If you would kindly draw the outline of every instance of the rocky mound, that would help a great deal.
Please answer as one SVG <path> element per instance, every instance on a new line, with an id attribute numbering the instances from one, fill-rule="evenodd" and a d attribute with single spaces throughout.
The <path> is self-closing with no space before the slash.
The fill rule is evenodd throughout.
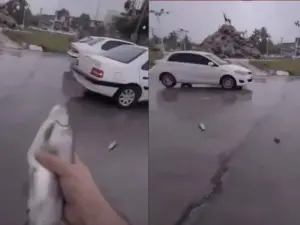
<path id="1" fill-rule="evenodd" d="M 243 37 L 241 32 L 237 31 L 233 26 L 228 24 L 225 24 L 220 27 L 218 31 L 204 39 L 204 40 L 200 45 L 201 50 L 213 53 L 221 57 L 251 58 L 261 58 L 261 53 L 255 47 L 249 39 Z"/>

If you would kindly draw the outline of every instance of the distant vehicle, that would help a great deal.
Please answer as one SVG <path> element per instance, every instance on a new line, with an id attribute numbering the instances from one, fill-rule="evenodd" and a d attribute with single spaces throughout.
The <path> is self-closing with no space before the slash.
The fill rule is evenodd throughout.
<path id="1" fill-rule="evenodd" d="M 101 55 L 97 55 L 93 54 L 89 55 L 80 55 L 76 61 L 72 66 L 76 80 L 88 90 L 110 97 L 114 98 L 119 106 L 122 108 L 127 108 L 132 106 L 136 103 L 142 101 L 148 101 L 148 73 L 149 67 L 148 52 L 148 48 L 135 45 L 122 45 L 106 52 Z"/>
<path id="2" fill-rule="evenodd" d="M 89 36 L 89 37 L 84 38 L 76 42 L 71 43 L 71 46 L 67 54 L 73 58 L 77 58 L 80 54 L 100 54 L 109 50 L 116 47 L 123 45 L 135 45 L 135 43 L 133 43 L 119 39 L 104 37 Z"/>
<path id="3" fill-rule="evenodd" d="M 169 88 L 173 87 L 178 83 L 190 86 L 193 84 L 204 84 L 221 85 L 225 89 L 232 89 L 238 87 L 242 87 L 253 81 L 252 80 L 252 73 L 250 70 L 238 65 L 231 64 L 211 53 L 196 51 L 180 51 L 176 52 L 173 52 L 164 57 L 163 59 L 155 61 L 154 67 L 150 70 L 150 74 L 156 75 L 165 87 Z"/>

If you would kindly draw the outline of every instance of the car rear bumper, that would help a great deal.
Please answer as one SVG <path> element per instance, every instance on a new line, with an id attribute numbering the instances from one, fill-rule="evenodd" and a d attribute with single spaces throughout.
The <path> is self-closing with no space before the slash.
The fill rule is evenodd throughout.
<path id="1" fill-rule="evenodd" d="M 85 73 L 78 69 L 76 65 L 72 67 L 72 71 L 74 72 L 74 76 L 78 83 L 79 83 L 87 89 L 93 92 L 95 92 L 106 96 L 113 97 L 119 88 L 123 88 L 126 84 L 112 82 L 102 81 L 96 80 L 85 74 Z M 140 101 L 148 101 L 148 92 L 149 87 L 144 87 L 142 91 L 142 94 L 139 100 Z"/>
<path id="2" fill-rule="evenodd" d="M 74 73 L 74 76 L 78 83 L 79 83 L 87 89 L 93 92 L 95 92 L 106 96 L 113 97 L 116 92 L 119 88 L 123 86 L 122 84 L 117 84 L 109 82 L 103 81 L 98 81 L 96 80 L 91 78 L 78 69 L 77 67 L 73 67 L 72 69 Z"/>

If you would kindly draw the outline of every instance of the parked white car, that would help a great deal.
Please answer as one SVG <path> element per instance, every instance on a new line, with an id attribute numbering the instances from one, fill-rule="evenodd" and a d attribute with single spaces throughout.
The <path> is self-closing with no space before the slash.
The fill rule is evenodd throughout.
<path id="1" fill-rule="evenodd" d="M 248 69 L 238 65 L 231 64 L 213 54 L 207 52 L 193 51 L 180 51 L 176 52 L 173 52 L 165 56 L 163 59 L 155 61 L 155 66 L 151 69 L 150 74 L 156 75 L 165 87 L 169 88 L 173 87 L 178 83 L 190 86 L 193 84 L 202 84 L 221 85 L 225 89 L 231 89 L 237 87 L 241 87 L 246 85 L 252 81 L 252 72 Z"/>
<path id="2" fill-rule="evenodd" d="M 122 108 L 127 108 L 132 106 L 136 103 L 142 101 L 148 101 L 148 73 L 149 67 L 148 52 L 148 48 L 135 45 L 123 45 L 112 49 L 100 55 L 80 55 L 77 60 L 77 61 L 72 67 L 76 80 L 87 89 L 93 92 L 99 93 L 106 96 L 114 98 L 119 106 Z"/>
<path id="3" fill-rule="evenodd" d="M 71 43 L 71 46 L 68 52 L 67 52 L 70 57 L 71 55 L 71 58 L 76 58 L 81 54 L 100 54 L 118 46 L 125 45 L 135 45 L 135 43 L 130 42 L 119 39 L 110 38 L 106 37 L 100 37 L 91 36 L 84 38 L 76 42 Z"/>

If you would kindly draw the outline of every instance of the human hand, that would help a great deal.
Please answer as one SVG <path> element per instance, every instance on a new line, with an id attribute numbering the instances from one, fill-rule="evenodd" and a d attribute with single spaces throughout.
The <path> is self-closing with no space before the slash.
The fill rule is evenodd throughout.
<path id="1" fill-rule="evenodd" d="M 64 210 L 64 218 L 69 225 L 127 225 L 110 206 L 101 194 L 96 185 L 88 169 L 81 161 L 77 155 L 74 164 L 68 163 L 56 156 L 41 152 L 36 155 L 37 161 L 43 166 L 58 176 L 59 181 L 66 204 Z"/>

